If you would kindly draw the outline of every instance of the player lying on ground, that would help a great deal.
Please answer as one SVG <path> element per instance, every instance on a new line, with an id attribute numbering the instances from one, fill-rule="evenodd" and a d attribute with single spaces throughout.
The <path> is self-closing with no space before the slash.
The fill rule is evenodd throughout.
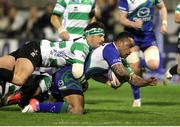
<path id="1" fill-rule="evenodd" d="M 37 66 L 38 67 L 56 67 L 58 68 L 65 65 L 72 65 L 73 68 L 72 71 L 74 78 L 79 79 L 83 74 L 84 62 L 89 52 L 92 48 L 96 48 L 98 47 L 103 43 L 104 39 L 104 28 L 102 24 L 97 22 L 95 23 L 90 24 L 85 28 L 84 33 L 84 37 L 77 39 L 74 41 L 70 41 L 52 42 L 47 40 L 33 41 L 28 43 L 23 47 L 7 55 L 0 58 L 0 80 L 2 81 L 6 81 L 14 83 L 14 84 L 22 86 L 31 75 Z"/>
<path id="2" fill-rule="evenodd" d="M 85 79 L 83 80 L 88 80 L 89 78 L 103 75 L 107 73 L 108 73 L 109 69 L 111 69 L 122 84 L 125 82 L 135 83 L 137 86 L 141 87 L 149 85 L 155 85 L 156 83 L 156 79 L 152 77 L 146 80 L 140 77 L 134 73 L 130 70 L 126 69 L 124 63 L 122 62 L 122 58 L 126 58 L 131 52 L 131 48 L 134 46 L 134 42 L 132 37 L 129 33 L 124 32 L 120 34 L 114 42 L 107 44 L 105 44 L 96 49 L 90 54 L 85 63 L 85 70 L 84 68 L 85 75 Z M 24 108 L 22 112 L 37 112 L 35 111 L 44 112 L 56 112 L 54 113 L 67 112 L 77 114 L 83 114 L 84 108 L 84 98 L 83 91 L 81 83 L 74 79 L 72 75 L 71 66 L 66 66 L 62 68 L 56 73 L 56 74 L 54 78 L 54 84 L 52 87 L 52 93 L 56 98 L 59 101 L 62 96 L 64 101 L 60 101 L 55 103 L 39 103 L 37 99 L 32 99 L 30 100 L 30 104 Z M 107 80 L 103 81 L 107 83 Z"/>

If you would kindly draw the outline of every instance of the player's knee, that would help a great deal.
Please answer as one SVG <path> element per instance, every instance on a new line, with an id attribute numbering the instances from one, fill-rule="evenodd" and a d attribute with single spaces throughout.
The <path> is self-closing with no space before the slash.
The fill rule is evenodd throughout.
<path id="1" fill-rule="evenodd" d="M 159 68 L 159 61 L 153 60 L 148 60 L 150 61 L 146 61 L 148 62 L 146 63 L 148 68 L 151 70 L 155 70 Z"/>
<path id="2" fill-rule="evenodd" d="M 159 53 L 159 51 L 157 47 L 156 46 L 152 46 L 148 48 L 144 53 L 146 63 L 148 68 L 152 70 L 154 70 L 158 69 L 160 60 Z"/>
<path id="3" fill-rule="evenodd" d="M 71 113 L 76 114 L 83 114 L 84 110 L 85 109 L 81 106 L 76 107 L 78 106 L 74 107 L 73 108 L 73 109 Z"/>
<path id="4" fill-rule="evenodd" d="M 69 113 L 76 114 L 83 114 L 84 108 L 84 99 L 82 95 L 74 94 L 66 96 L 65 96 L 64 100 L 69 104 L 68 111 Z"/>
<path id="5" fill-rule="evenodd" d="M 77 104 L 69 104 L 69 112 L 73 114 L 83 114 L 84 110 L 83 105 Z"/>

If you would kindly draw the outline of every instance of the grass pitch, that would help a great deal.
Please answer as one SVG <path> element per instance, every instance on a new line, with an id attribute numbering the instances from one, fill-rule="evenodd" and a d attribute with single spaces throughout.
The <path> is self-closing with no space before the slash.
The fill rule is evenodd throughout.
<path id="1" fill-rule="evenodd" d="M 114 90 L 102 84 L 98 83 L 94 81 L 90 81 L 90 85 L 89 89 L 85 94 L 85 115 L 60 114 L 44 113 L 36 113 L 22 114 L 17 106 L 11 106 L 0 108 L 0 125 L 4 125 L 8 126 L 13 125 L 20 125 L 18 126 L 31 125 L 41 126 L 45 125 L 58 126 L 64 125 L 75 126 L 77 125 L 82 126 L 88 125 L 89 126 L 97 125 L 95 126 L 104 125 L 117 125 L 121 126 L 132 125 L 150 125 L 148 126 L 155 125 L 180 125 L 180 85 L 172 85 L 164 86 L 160 85 L 155 87 L 150 87 L 142 88 L 141 90 L 142 104 L 142 108 L 135 108 L 131 107 L 133 99 L 131 89 L 129 85 L 125 85 L 118 89 Z"/>

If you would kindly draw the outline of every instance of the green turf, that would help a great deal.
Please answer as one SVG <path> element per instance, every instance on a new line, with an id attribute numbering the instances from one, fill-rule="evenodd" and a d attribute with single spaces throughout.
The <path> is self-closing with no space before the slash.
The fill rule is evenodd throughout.
<path id="1" fill-rule="evenodd" d="M 132 94 L 129 85 L 125 85 L 117 90 L 114 90 L 108 87 L 93 81 L 90 81 L 91 85 L 89 89 L 85 95 L 85 115 L 60 114 L 42 113 L 36 113 L 22 114 L 19 109 L 15 106 L 5 107 L 0 109 L 0 125 L 38 125 L 36 126 L 43 125 L 59 126 L 62 125 L 82 125 L 80 126 L 87 125 L 125 125 L 123 126 L 130 125 L 180 125 L 180 85 L 172 85 L 164 86 L 160 85 L 155 87 L 147 87 L 141 89 L 142 101 L 142 108 L 131 108 L 132 102 Z"/>

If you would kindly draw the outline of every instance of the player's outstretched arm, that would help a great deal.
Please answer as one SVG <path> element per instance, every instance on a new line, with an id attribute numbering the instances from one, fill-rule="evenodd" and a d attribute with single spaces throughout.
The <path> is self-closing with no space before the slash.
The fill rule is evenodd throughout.
<path id="1" fill-rule="evenodd" d="M 157 83 L 157 79 L 155 77 L 151 77 L 147 79 L 146 80 L 139 76 L 133 73 L 133 74 L 130 75 L 130 77 L 129 82 L 134 84 L 139 87 L 151 86 L 155 86 Z"/>
<path id="2" fill-rule="evenodd" d="M 146 80 L 139 76 L 134 73 L 129 74 L 123 65 L 124 64 L 116 64 L 112 66 L 112 69 L 115 74 L 121 83 L 128 82 L 135 84 L 140 87 L 149 86 L 147 85 L 153 86 L 157 84 L 157 79 L 155 77 L 151 77 Z"/>

